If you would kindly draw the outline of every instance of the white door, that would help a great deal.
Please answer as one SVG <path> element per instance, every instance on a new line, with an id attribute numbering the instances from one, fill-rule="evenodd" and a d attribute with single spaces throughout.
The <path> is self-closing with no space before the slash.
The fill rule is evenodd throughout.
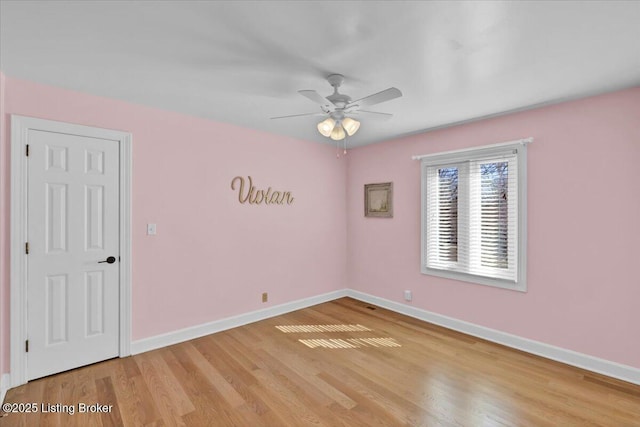
<path id="1" fill-rule="evenodd" d="M 27 336 L 28 342 L 27 363 L 28 379 L 33 379 L 118 356 L 119 342 L 119 146 L 117 141 L 79 135 L 30 129 L 29 134 L 27 221 L 28 248 L 27 263 Z"/>

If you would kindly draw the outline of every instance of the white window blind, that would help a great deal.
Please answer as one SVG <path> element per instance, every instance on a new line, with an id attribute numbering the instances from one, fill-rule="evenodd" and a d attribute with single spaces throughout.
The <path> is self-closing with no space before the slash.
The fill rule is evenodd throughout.
<path id="1" fill-rule="evenodd" d="M 522 210 L 524 205 L 524 163 L 526 147 L 520 143 L 423 157 L 423 273 L 439 275 L 521 290 L 525 290 L 524 278 L 524 242 L 526 225 Z"/>

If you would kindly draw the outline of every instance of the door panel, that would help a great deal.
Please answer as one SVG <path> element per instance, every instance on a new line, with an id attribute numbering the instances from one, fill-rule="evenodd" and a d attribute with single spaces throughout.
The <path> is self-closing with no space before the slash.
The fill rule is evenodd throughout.
<path id="1" fill-rule="evenodd" d="M 27 317 L 29 348 L 27 355 L 28 380 L 36 378 L 118 356 L 119 334 L 119 263 L 98 263 L 110 256 L 118 258 L 119 240 L 119 150 L 117 142 L 98 138 L 30 129 L 28 139 L 30 150 L 28 165 L 28 239 L 29 243 L 27 291 L 28 309 Z"/>
<path id="2" fill-rule="evenodd" d="M 104 249 L 103 245 L 104 223 L 104 197 L 103 186 L 89 185 L 85 187 L 85 221 L 86 226 L 85 233 L 85 249 L 93 251 Z"/>
<path id="3" fill-rule="evenodd" d="M 92 336 L 104 333 L 104 276 L 103 271 L 92 271 L 90 272 L 85 272 L 84 279 L 85 289 L 85 293 L 87 297 L 86 306 L 86 336 Z"/>
<path id="4" fill-rule="evenodd" d="M 67 232 L 68 215 L 67 208 L 67 185 L 56 183 L 45 183 L 46 189 L 46 198 L 45 217 L 47 231 L 46 234 L 47 243 L 46 248 L 49 254 L 64 252 L 66 251 L 68 237 Z"/>
<path id="5" fill-rule="evenodd" d="M 47 331 L 46 344 L 51 345 L 67 342 L 68 336 L 68 320 L 67 301 L 68 297 L 67 280 L 67 275 L 55 275 L 47 277 L 45 293 L 46 304 L 45 323 L 45 327 Z"/>

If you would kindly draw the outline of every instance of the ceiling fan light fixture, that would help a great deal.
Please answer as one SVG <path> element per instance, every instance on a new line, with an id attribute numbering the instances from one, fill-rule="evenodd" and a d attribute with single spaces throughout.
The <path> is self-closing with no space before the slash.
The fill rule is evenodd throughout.
<path id="1" fill-rule="evenodd" d="M 319 123 L 318 122 L 317 128 L 320 133 L 321 134 L 326 137 L 330 137 L 332 133 L 332 131 L 336 126 L 335 127 L 336 124 L 334 120 L 330 117 L 325 120 Z"/>
<path id="2" fill-rule="evenodd" d="M 344 139 L 346 136 L 345 132 L 341 124 L 339 123 L 337 124 L 336 124 L 332 131 L 330 135 L 331 139 L 338 141 Z"/>
<path id="3" fill-rule="evenodd" d="M 352 136 L 357 133 L 361 125 L 359 121 L 347 116 L 359 112 L 367 114 L 371 117 L 390 118 L 391 114 L 360 110 L 361 107 L 379 104 L 402 96 L 402 92 L 398 89 L 393 87 L 353 101 L 351 97 L 338 91 L 344 80 L 344 76 L 339 74 L 332 74 L 327 77 L 327 81 L 334 88 L 334 93 L 326 97 L 313 90 L 298 90 L 299 94 L 320 106 L 321 113 L 307 113 L 275 117 L 271 119 L 281 119 L 285 118 L 324 115 L 325 119 L 316 124 L 317 129 L 320 134 L 335 141 L 345 141 L 344 148 L 346 154 L 346 147 L 347 135 Z"/>
<path id="4" fill-rule="evenodd" d="M 360 126 L 360 122 L 356 120 L 347 117 L 342 120 L 342 125 L 349 136 L 351 136 L 355 134 L 358 130 Z"/>

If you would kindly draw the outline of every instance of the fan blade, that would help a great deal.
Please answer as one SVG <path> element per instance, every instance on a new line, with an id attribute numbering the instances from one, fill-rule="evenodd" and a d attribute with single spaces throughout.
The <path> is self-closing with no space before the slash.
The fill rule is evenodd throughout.
<path id="1" fill-rule="evenodd" d="M 313 116 L 325 116 L 325 114 L 320 112 L 316 112 L 312 113 L 308 113 L 292 115 L 282 116 L 274 117 L 269 118 L 271 119 L 275 119 L 292 118 L 296 117 Z"/>
<path id="2" fill-rule="evenodd" d="M 350 114 L 350 115 L 359 116 L 379 120 L 388 120 L 392 118 L 394 114 L 378 112 L 361 110 L 358 110 L 351 113 Z"/>
<path id="3" fill-rule="evenodd" d="M 302 95 L 314 102 L 326 108 L 331 109 L 335 107 L 331 101 L 324 97 L 320 95 L 314 90 L 299 90 L 298 92 Z"/>
<path id="4" fill-rule="evenodd" d="M 360 99 L 352 102 L 345 107 L 347 108 L 354 105 L 363 106 L 367 106 L 376 104 L 391 100 L 403 96 L 400 90 L 394 87 L 392 87 L 377 93 Z"/>

